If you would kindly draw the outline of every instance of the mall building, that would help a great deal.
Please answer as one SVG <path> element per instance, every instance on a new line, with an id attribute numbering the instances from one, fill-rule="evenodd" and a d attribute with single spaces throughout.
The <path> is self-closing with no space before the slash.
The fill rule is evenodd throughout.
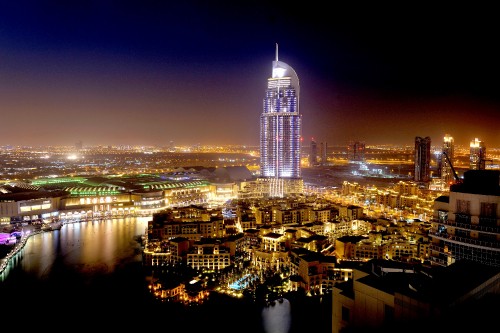
<path id="1" fill-rule="evenodd" d="M 15 181 L 0 185 L 0 224 L 28 223 L 57 220 L 73 220 L 96 219 L 132 216 L 149 216 L 164 209 L 174 207 L 183 207 L 191 205 L 218 205 L 237 196 L 238 186 L 234 183 L 214 183 L 204 180 L 197 180 L 185 179 L 181 181 L 164 180 L 156 176 L 148 175 L 131 177 L 96 177 L 92 178 L 78 177 L 69 177 L 38 179 L 30 183 Z"/>

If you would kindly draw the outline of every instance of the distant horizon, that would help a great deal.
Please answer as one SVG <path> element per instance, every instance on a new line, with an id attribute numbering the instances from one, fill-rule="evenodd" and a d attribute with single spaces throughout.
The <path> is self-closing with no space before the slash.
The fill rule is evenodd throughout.
<path id="1" fill-rule="evenodd" d="M 190 149 L 198 147 L 203 148 L 230 147 L 239 147 L 260 148 L 258 144 L 253 145 L 245 144 L 188 144 L 174 145 L 172 146 L 168 144 L 163 145 L 153 144 L 146 145 L 142 144 L 86 144 L 82 143 L 82 149 L 91 148 L 119 148 L 130 147 L 131 149 L 148 148 L 177 149 Z M 76 148 L 76 143 L 72 144 L 41 145 L 12 145 L 8 144 L 0 145 L 0 149 L 6 149 L 7 147 L 14 148 Z M 369 144 L 363 141 L 359 141 L 365 144 L 367 148 L 374 147 L 386 147 L 409 148 L 413 148 L 415 143 L 401 144 L 388 143 L 376 144 Z M 334 144 L 326 141 L 328 147 L 346 147 L 348 143 L 340 144 Z M 469 148 L 469 144 L 459 144 L 455 143 L 455 147 L 462 148 Z M 300 148 L 309 148 L 309 143 L 303 143 Z M 486 149 L 500 149 L 500 146 L 496 147 L 489 147 L 486 142 Z M 431 147 L 441 147 L 442 145 L 431 143 Z M 315 141 L 319 144 L 324 142 Z"/>

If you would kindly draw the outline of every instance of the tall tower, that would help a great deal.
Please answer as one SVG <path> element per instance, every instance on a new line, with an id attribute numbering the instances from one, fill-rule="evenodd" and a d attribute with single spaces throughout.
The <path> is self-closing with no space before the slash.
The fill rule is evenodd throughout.
<path id="1" fill-rule="evenodd" d="M 290 195 L 303 193 L 303 181 L 301 177 L 301 168 L 300 164 L 301 152 L 301 115 L 299 111 L 299 97 L 300 93 L 298 76 L 293 68 L 287 64 L 278 60 L 278 47 L 276 43 L 276 57 L 272 64 L 272 75 L 268 80 L 266 93 L 263 103 L 263 112 L 260 118 L 260 177 L 259 182 L 263 185 L 262 190 L 264 195 L 272 197 L 282 197 Z"/>
<path id="2" fill-rule="evenodd" d="M 318 157 L 317 155 L 318 153 L 317 148 L 317 144 L 313 137 L 310 143 L 309 166 L 313 166 L 317 165 L 318 161 Z"/>
<path id="3" fill-rule="evenodd" d="M 486 149 L 484 142 L 480 141 L 477 137 L 475 140 L 470 142 L 470 169 L 473 170 L 483 170 L 485 169 Z"/>
<path id="4" fill-rule="evenodd" d="M 366 149 L 365 147 L 365 143 L 358 141 L 352 141 L 352 140 L 348 143 L 347 152 L 348 162 L 359 163 L 364 163 L 365 161 L 365 153 Z"/>
<path id="5" fill-rule="evenodd" d="M 451 166 L 447 159 L 442 156 L 440 158 L 440 174 L 441 178 L 444 183 L 449 184 L 453 179 L 454 175 L 453 175 Z M 454 157 L 454 139 L 447 133 L 444 137 L 442 152 L 447 154 L 450 161 L 452 161 Z"/>
<path id="6" fill-rule="evenodd" d="M 431 151 L 431 140 L 429 136 L 424 138 L 420 137 L 415 137 L 415 157 L 414 161 L 415 167 L 415 173 L 414 180 L 417 182 L 423 182 L 425 183 L 430 181 L 430 173 Z"/>
<path id="7" fill-rule="evenodd" d="M 327 152 L 328 146 L 327 142 L 321 142 L 320 147 L 321 161 L 321 165 L 327 165 Z"/>

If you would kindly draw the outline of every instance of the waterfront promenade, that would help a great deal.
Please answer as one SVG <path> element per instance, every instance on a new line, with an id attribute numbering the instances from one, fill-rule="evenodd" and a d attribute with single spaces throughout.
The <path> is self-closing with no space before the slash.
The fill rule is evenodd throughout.
<path id="1" fill-rule="evenodd" d="M 15 244 L 10 244 L 0 245 L 0 276 L 8 266 L 9 262 L 17 253 L 23 249 L 27 242 L 30 237 L 43 232 L 52 231 L 56 229 L 59 229 L 68 222 L 56 221 L 54 222 L 47 223 L 44 225 L 37 225 L 30 223 L 19 227 L 13 226 L 7 226 L 3 227 L 3 232 L 12 232 L 21 229 L 21 237 L 17 240 Z"/>
<path id="2" fill-rule="evenodd" d="M 0 254 L 0 274 L 2 274 L 7 267 L 9 262 L 18 252 L 24 248 L 29 237 L 42 232 L 46 232 L 39 227 L 31 224 L 30 224 L 22 227 L 21 238 L 17 240 L 15 244 L 9 245 L 0 245 L 1 249 Z"/>

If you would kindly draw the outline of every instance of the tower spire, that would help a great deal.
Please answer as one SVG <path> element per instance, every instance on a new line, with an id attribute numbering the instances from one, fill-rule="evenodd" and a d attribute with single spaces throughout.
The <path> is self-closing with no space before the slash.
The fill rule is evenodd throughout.
<path id="1" fill-rule="evenodd" d="M 278 60 L 278 43 L 276 43 L 276 63 Z"/>

